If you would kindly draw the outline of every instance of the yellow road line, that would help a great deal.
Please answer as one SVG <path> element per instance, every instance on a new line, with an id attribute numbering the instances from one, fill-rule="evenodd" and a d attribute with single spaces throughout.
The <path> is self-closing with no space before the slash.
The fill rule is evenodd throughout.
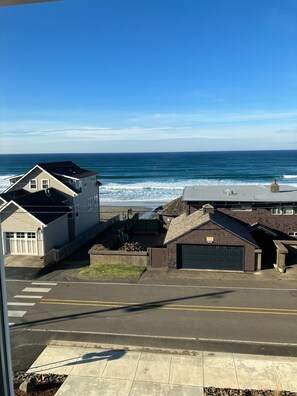
<path id="1" fill-rule="evenodd" d="M 166 304 L 162 305 L 157 303 L 151 303 L 147 304 L 135 303 L 110 302 L 104 301 L 80 300 L 68 300 L 48 299 L 44 299 L 39 303 L 50 305 L 69 305 L 74 306 L 97 307 L 122 308 L 135 308 L 135 310 L 150 307 L 155 308 L 162 310 L 178 310 L 202 312 L 215 312 L 240 313 L 259 314 L 284 315 L 297 316 L 297 310 L 287 309 L 266 308 L 248 307 L 216 306 L 198 306 L 186 305 Z"/>

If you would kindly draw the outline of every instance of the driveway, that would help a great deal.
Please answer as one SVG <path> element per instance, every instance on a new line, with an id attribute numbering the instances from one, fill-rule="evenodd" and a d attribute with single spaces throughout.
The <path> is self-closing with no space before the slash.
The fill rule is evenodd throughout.
<path id="1" fill-rule="evenodd" d="M 18 255 L 5 255 L 4 258 L 4 263 L 5 267 L 17 267 L 36 268 L 43 268 L 43 259 L 38 256 Z"/>

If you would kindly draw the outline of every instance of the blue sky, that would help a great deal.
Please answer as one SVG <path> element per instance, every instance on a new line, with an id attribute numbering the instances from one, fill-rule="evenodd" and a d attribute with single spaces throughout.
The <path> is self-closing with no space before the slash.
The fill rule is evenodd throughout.
<path id="1" fill-rule="evenodd" d="M 274 149 L 297 149 L 297 1 L 291 0 L 65 0 L 60 2 L 44 3 L 0 8 L 0 153 L 71 152 L 203 151 Z"/>

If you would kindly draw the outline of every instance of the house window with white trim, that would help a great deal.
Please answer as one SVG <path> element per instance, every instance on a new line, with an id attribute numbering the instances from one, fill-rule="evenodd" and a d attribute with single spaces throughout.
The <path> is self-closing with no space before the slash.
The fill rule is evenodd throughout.
<path id="1" fill-rule="evenodd" d="M 286 215 L 292 215 L 294 214 L 294 210 L 293 207 L 283 207 L 283 214 Z"/>
<path id="2" fill-rule="evenodd" d="M 283 206 L 285 207 L 281 207 L 273 208 L 271 210 L 271 214 L 274 215 L 294 215 L 294 208 L 290 206 Z"/>
<path id="3" fill-rule="evenodd" d="M 282 213 L 282 208 L 280 207 L 276 208 L 272 208 L 271 210 L 271 214 L 274 215 L 281 215 Z"/>
<path id="4" fill-rule="evenodd" d="M 42 189 L 48 189 L 49 187 L 49 179 L 42 179 Z"/>
<path id="5" fill-rule="evenodd" d="M 29 184 L 29 188 L 32 190 L 36 190 L 37 188 L 37 179 L 30 179 Z"/>

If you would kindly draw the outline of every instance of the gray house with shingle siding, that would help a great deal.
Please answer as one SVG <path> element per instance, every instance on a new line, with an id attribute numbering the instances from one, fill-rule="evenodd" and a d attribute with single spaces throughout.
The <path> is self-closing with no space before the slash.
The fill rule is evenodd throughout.
<path id="1" fill-rule="evenodd" d="M 210 205 L 206 205 L 201 209 L 189 215 L 184 214 L 171 221 L 164 243 L 167 247 L 168 255 L 168 268 L 195 269 L 246 271 L 254 271 L 261 259 L 261 251 L 252 236 L 244 226 L 231 218 L 217 211 Z"/>
<path id="2" fill-rule="evenodd" d="M 279 186 L 275 180 L 270 186 L 258 185 L 240 185 L 192 186 L 185 187 L 182 197 L 156 210 L 163 216 L 163 221 L 169 225 L 165 241 L 165 247 L 162 251 L 163 267 L 165 259 L 169 268 L 251 271 L 263 268 L 272 268 L 277 261 L 277 240 L 291 241 L 295 243 L 297 236 L 297 187 L 286 185 Z M 152 259 L 152 266 L 158 266 L 157 260 Z M 157 253 L 152 256 L 158 257 Z"/>

